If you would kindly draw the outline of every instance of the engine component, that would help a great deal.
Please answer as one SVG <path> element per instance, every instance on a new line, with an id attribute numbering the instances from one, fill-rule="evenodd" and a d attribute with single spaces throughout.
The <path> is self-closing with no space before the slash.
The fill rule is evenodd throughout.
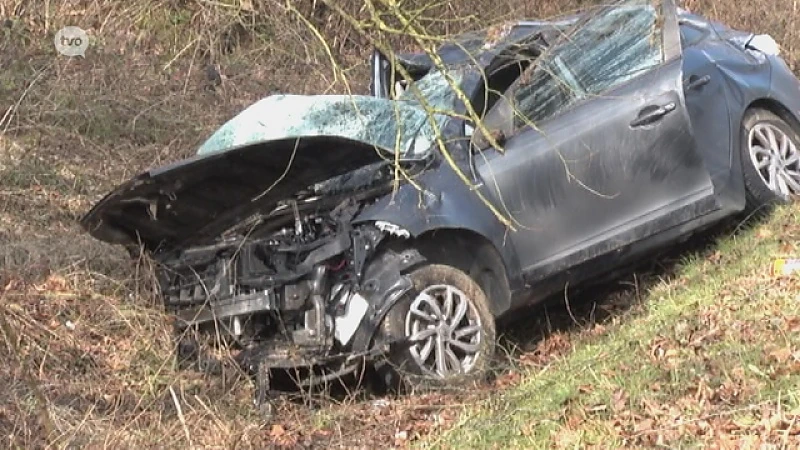
<path id="1" fill-rule="evenodd" d="M 411 237 L 411 235 L 409 231 L 395 224 L 389 222 L 381 221 L 376 221 L 375 226 L 380 230 L 393 236 L 407 239 Z"/>
<path id="2" fill-rule="evenodd" d="M 328 328 L 325 315 L 325 293 L 327 269 L 323 264 L 315 267 L 313 276 L 311 282 L 311 292 L 310 297 L 312 304 L 311 308 L 305 311 L 304 316 L 304 328 L 294 332 L 292 337 L 295 344 L 306 346 L 324 346 L 328 338 Z"/>
<path id="3" fill-rule="evenodd" d="M 358 293 L 351 293 L 346 301 L 343 313 L 334 318 L 334 335 L 337 341 L 343 346 L 348 344 L 352 338 L 366 313 L 369 305 L 368 301 Z"/>
<path id="4" fill-rule="evenodd" d="M 168 309 L 175 313 L 183 327 L 192 327 L 211 336 L 221 332 L 226 341 L 235 343 L 240 348 L 236 358 L 250 370 L 270 368 L 305 368 L 299 384 L 309 385 L 348 373 L 360 365 L 353 349 L 365 321 L 375 313 L 370 309 L 371 293 L 380 292 L 388 279 L 371 276 L 372 281 L 362 286 L 365 268 L 383 239 L 389 234 L 402 235 L 403 230 L 386 225 L 383 230 L 371 225 L 350 225 L 364 202 L 349 198 L 328 210 L 310 209 L 308 200 L 294 199 L 282 202 L 269 220 L 263 216 L 219 238 L 217 242 L 160 255 L 161 275 L 159 279 Z M 361 181 L 349 178 L 348 182 L 369 184 L 375 180 L 365 173 Z M 329 185 L 325 188 L 338 189 L 342 186 Z"/>
<path id="5" fill-rule="evenodd" d="M 176 316 L 185 326 L 196 325 L 217 320 L 276 310 L 276 300 L 273 290 L 266 290 L 256 293 L 234 296 L 219 302 L 210 303 L 200 307 L 179 309 L 176 313 Z"/>
<path id="6" fill-rule="evenodd" d="M 293 284 L 288 284 L 284 286 L 282 308 L 284 310 L 300 310 L 305 306 L 311 291 L 309 284 L 305 282 Z"/>

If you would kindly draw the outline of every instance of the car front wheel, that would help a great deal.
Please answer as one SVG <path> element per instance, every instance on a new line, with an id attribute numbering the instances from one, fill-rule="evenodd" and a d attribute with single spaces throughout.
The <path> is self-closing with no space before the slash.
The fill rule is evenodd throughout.
<path id="1" fill-rule="evenodd" d="M 784 203 L 800 193 L 800 137 L 793 127 L 782 118 L 770 111 L 762 109 L 752 109 L 746 113 L 743 123 L 742 136 L 742 165 L 747 197 L 747 210 L 758 211 L 777 203 Z"/>
<path id="2" fill-rule="evenodd" d="M 393 306 L 387 314 L 381 328 L 382 339 L 391 343 L 388 357 L 377 367 L 379 376 L 386 387 L 392 389 L 404 388 L 408 389 L 459 386 L 486 378 L 495 348 L 495 323 L 484 292 L 466 273 L 449 265 L 429 264 L 414 270 L 408 275 L 413 283 L 413 288 Z"/>

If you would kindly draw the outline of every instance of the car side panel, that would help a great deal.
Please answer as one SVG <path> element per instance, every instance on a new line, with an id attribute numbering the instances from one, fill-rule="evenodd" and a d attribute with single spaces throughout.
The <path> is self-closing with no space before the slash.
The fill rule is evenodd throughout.
<path id="1" fill-rule="evenodd" d="M 769 94 L 769 98 L 782 105 L 791 113 L 794 119 L 800 121 L 800 82 L 792 72 L 783 59 L 776 56 L 768 57 L 772 71 L 771 72 Z"/>
<path id="2" fill-rule="evenodd" d="M 741 211 L 744 207 L 745 199 L 740 157 L 741 138 L 740 134 L 742 121 L 746 110 L 755 100 L 770 97 L 770 80 L 771 72 L 768 60 L 765 56 L 756 52 L 747 51 L 725 40 L 709 40 L 698 45 L 693 57 L 705 57 L 718 73 L 728 111 L 728 124 L 730 135 L 730 151 L 712 158 L 717 162 L 716 166 L 720 168 L 726 163 L 728 168 L 727 175 L 719 172 L 714 174 L 715 194 L 725 210 L 732 211 Z M 719 102 L 722 98 L 713 100 Z"/>
<path id="3" fill-rule="evenodd" d="M 409 183 L 401 184 L 396 191 L 379 199 L 360 213 L 353 223 L 360 223 L 382 221 L 396 225 L 409 233 L 409 237 L 417 237 L 431 231 L 442 229 L 458 229 L 473 232 L 483 237 L 494 246 L 502 258 L 511 291 L 519 291 L 524 289 L 517 252 L 508 238 L 508 229 L 481 200 L 474 190 L 471 190 L 448 163 L 442 160 L 437 167 L 422 174 L 414 180 L 414 185 Z M 509 305 L 493 305 L 492 309 L 499 314 L 508 309 Z M 459 167 L 459 171 L 468 176 L 469 171 L 468 167 Z M 453 153 L 458 153 L 460 149 L 452 149 Z"/>
<path id="4" fill-rule="evenodd" d="M 680 60 L 675 60 L 614 91 L 590 99 L 548 122 L 540 123 L 537 129 L 527 129 L 505 142 L 506 153 L 478 164 L 478 171 L 495 203 L 515 219 L 516 230 L 508 236 L 518 249 L 521 264 L 529 282 L 602 253 L 648 237 L 671 225 L 659 219 L 711 194 L 711 181 L 694 144 L 680 91 Z M 638 127 L 629 126 L 641 113 L 657 106 L 671 104 L 675 110 L 653 123 Z"/>
<path id="5" fill-rule="evenodd" d="M 699 152 L 707 167 L 716 190 L 729 181 L 731 165 L 731 122 L 726 119 L 730 116 L 726 92 L 728 90 L 727 83 L 720 69 L 700 45 L 683 50 L 683 85 L 687 108 Z M 726 46 L 723 42 L 714 40 L 707 45 L 712 51 Z"/>

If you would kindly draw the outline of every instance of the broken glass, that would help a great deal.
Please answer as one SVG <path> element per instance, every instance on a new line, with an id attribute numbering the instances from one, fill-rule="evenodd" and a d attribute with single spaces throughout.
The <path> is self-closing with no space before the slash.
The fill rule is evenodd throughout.
<path id="1" fill-rule="evenodd" d="M 426 76 L 414 84 L 420 91 L 408 90 L 399 101 L 356 95 L 321 95 L 317 96 L 283 95 L 270 96 L 252 105 L 218 129 L 198 150 L 198 155 L 206 155 L 267 141 L 292 138 L 331 136 L 346 138 L 369 144 L 389 152 L 398 152 L 403 158 L 414 159 L 422 157 L 429 151 L 436 135 L 436 130 L 441 129 L 448 116 L 442 113 L 452 111 L 457 93 L 443 73 L 436 71 Z M 451 78 L 452 84 L 458 86 L 461 76 L 456 72 Z"/>

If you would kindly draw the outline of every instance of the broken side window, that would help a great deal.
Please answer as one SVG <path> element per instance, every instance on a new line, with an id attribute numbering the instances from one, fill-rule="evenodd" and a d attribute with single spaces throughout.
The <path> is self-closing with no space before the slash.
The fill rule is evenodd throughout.
<path id="1" fill-rule="evenodd" d="M 551 118 L 582 99 L 603 93 L 661 64 L 664 59 L 661 10 L 653 0 L 630 0 L 611 7 L 601 8 L 569 32 L 526 71 L 519 78 L 505 94 L 506 100 L 495 109 L 512 108 L 513 114 L 508 111 L 492 111 L 487 118 L 487 124 L 491 127 L 493 115 L 499 116 L 501 120 L 508 120 L 513 115 L 513 125 L 502 127 L 515 129 Z"/>

